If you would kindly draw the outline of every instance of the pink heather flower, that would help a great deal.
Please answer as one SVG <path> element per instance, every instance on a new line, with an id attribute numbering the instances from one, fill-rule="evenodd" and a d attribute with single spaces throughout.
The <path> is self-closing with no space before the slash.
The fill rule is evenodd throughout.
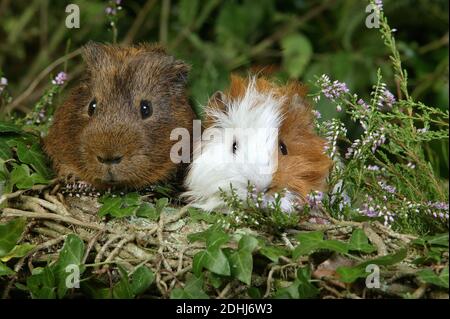
<path id="1" fill-rule="evenodd" d="M 338 81 L 336 79 L 333 83 L 331 81 L 327 75 L 323 74 L 319 79 L 319 81 L 321 88 L 322 94 L 329 99 L 333 101 L 340 97 L 341 95 L 349 92 L 349 89 L 348 89 L 346 84 Z"/>
<path id="2" fill-rule="evenodd" d="M 322 118 L 321 117 L 321 113 L 317 110 L 313 110 L 312 112 L 314 116 L 318 119 Z"/>
<path id="3" fill-rule="evenodd" d="M 370 109 L 369 108 L 369 105 L 363 100 L 362 99 L 358 99 L 357 104 L 361 106 L 366 110 Z"/>
<path id="4" fill-rule="evenodd" d="M 112 16 L 116 15 L 117 12 L 115 8 L 109 7 L 108 6 L 105 10 L 105 11 L 107 15 L 112 15 Z"/>
<path id="5" fill-rule="evenodd" d="M 393 104 L 397 101 L 396 100 L 394 96 L 389 90 L 385 89 L 383 92 L 383 101 L 386 106 L 390 108 L 392 108 Z"/>
<path id="6" fill-rule="evenodd" d="M 320 206 L 322 204 L 323 196 L 323 192 L 318 191 L 314 191 L 307 195 L 306 198 L 308 203 L 312 208 L 316 208 Z"/>
<path id="7" fill-rule="evenodd" d="M 380 167 L 376 165 L 368 165 L 367 168 L 367 170 L 372 171 L 379 171 L 380 169 Z"/>
<path id="8" fill-rule="evenodd" d="M 378 8 L 380 11 L 383 10 L 383 1 L 381 0 L 375 0 L 374 3 Z"/>
<path id="9" fill-rule="evenodd" d="M 381 188 L 387 192 L 393 194 L 396 192 L 396 188 L 393 186 L 387 184 L 383 181 L 379 181 L 378 183 Z"/>
<path id="10" fill-rule="evenodd" d="M 64 72 L 59 72 L 52 82 L 52 84 L 61 86 L 62 85 L 67 81 L 68 77 L 66 73 Z"/>

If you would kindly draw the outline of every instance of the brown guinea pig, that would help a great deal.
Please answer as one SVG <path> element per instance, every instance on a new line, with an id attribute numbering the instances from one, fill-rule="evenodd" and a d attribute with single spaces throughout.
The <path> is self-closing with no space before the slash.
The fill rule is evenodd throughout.
<path id="1" fill-rule="evenodd" d="M 285 192 L 285 196 L 281 198 L 281 209 L 287 212 L 293 211 L 297 205 L 305 200 L 306 195 L 312 191 L 324 189 L 331 163 L 324 151 L 325 141 L 315 133 L 311 108 L 305 100 L 306 88 L 294 80 L 286 85 L 278 85 L 262 77 L 243 78 L 238 76 L 232 76 L 228 92 L 215 94 L 210 100 L 206 109 L 204 139 L 194 148 L 194 161 L 191 165 L 185 181 L 187 192 L 183 195 L 190 199 L 193 205 L 208 211 L 214 210 L 224 206 L 220 191 L 230 190 L 230 183 L 236 194 L 244 201 L 248 195 L 248 183 L 254 186 L 255 191 L 263 194 L 263 203 L 269 205 L 275 201 L 275 193 Z"/>
<path id="2" fill-rule="evenodd" d="M 185 63 L 167 54 L 163 48 L 157 45 L 144 44 L 128 47 L 101 44 L 90 42 L 83 49 L 82 55 L 87 67 L 86 75 L 64 103 L 55 112 L 54 121 L 44 142 L 44 149 L 51 159 L 59 176 L 72 176 L 101 189 L 112 187 L 140 188 L 170 177 L 177 166 L 170 158 L 170 151 L 174 141 L 170 141 L 170 132 L 177 127 L 187 128 L 191 133 L 194 114 L 188 102 L 185 89 L 189 68 Z"/>

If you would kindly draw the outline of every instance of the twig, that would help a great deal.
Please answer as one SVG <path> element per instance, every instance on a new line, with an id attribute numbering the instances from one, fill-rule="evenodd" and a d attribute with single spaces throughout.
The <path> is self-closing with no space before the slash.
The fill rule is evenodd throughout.
<path id="1" fill-rule="evenodd" d="M 71 217 L 63 216 L 57 214 L 51 213 L 41 213 L 25 211 L 17 209 L 9 208 L 3 208 L 3 216 L 16 217 L 22 217 L 42 219 L 59 220 L 67 223 L 76 225 L 88 228 L 100 230 L 105 230 L 105 227 L 96 224 L 83 222 L 80 221 Z"/>

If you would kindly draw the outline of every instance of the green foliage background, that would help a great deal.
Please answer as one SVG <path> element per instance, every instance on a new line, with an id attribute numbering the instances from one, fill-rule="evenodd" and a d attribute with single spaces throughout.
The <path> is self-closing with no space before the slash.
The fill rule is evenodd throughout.
<path id="1" fill-rule="evenodd" d="M 49 79 L 64 68 L 69 74 L 69 87 L 74 84 L 83 72 L 79 54 L 69 54 L 90 40 L 106 42 L 114 42 L 114 33 L 110 25 L 111 20 L 116 21 L 117 43 L 130 43 L 159 41 L 167 46 L 170 52 L 192 64 L 189 87 L 193 106 L 199 115 L 203 105 L 211 93 L 226 86 L 230 72 L 264 71 L 279 79 L 296 78 L 308 83 L 323 72 L 346 83 L 352 92 L 368 92 L 376 80 L 376 69 L 380 68 L 391 91 L 396 92 L 392 69 L 389 63 L 387 48 L 383 46 L 376 29 L 369 29 L 364 26 L 366 1 L 356 0 L 259 0 L 228 0 L 174 0 L 122 1 L 122 9 L 116 17 L 110 18 L 104 13 L 109 1 L 86 0 L 70 1 L 43 0 L 25 1 L 1 0 L 0 5 L 0 70 L 9 81 L 8 90 L 16 100 L 7 108 L 4 104 L 0 110 L 2 117 L 14 107 L 15 111 L 27 113 L 49 85 Z M 384 10 L 396 32 L 397 44 L 403 59 L 403 66 L 408 72 L 412 98 L 431 106 L 448 109 L 448 0 L 398 0 L 384 2 Z M 426 152 L 435 170 L 443 177 L 448 176 L 448 143 L 436 142 Z M 66 15 L 65 8 L 70 2 L 79 5 L 81 24 L 79 29 L 68 29 L 64 26 Z M 322 100 L 318 106 L 324 118 L 345 117 L 345 113 L 339 113 L 326 101 Z M 67 52 L 71 59 L 63 58 Z"/>

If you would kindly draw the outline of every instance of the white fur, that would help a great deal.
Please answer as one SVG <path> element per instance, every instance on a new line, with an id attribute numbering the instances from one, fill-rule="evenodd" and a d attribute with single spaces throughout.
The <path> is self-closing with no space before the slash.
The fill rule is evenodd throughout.
<path id="1" fill-rule="evenodd" d="M 215 124 L 204 132 L 202 141 L 195 146 L 194 153 L 194 159 L 185 182 L 188 191 L 184 195 L 191 200 L 193 205 L 210 212 L 224 205 L 220 195 L 220 189 L 229 193 L 231 184 L 241 199 L 246 199 L 249 182 L 256 188 L 257 193 L 266 190 L 272 182 L 272 176 L 277 167 L 278 132 L 281 121 L 281 107 L 284 100 L 275 98 L 271 93 L 257 92 L 255 85 L 255 79 L 251 80 L 244 96 L 240 99 L 231 101 L 223 101 L 227 107 L 227 111 L 208 110 L 209 114 L 214 120 Z M 237 144 L 236 154 L 232 154 L 234 140 Z M 212 133 L 216 134 L 213 139 L 207 139 Z"/>

